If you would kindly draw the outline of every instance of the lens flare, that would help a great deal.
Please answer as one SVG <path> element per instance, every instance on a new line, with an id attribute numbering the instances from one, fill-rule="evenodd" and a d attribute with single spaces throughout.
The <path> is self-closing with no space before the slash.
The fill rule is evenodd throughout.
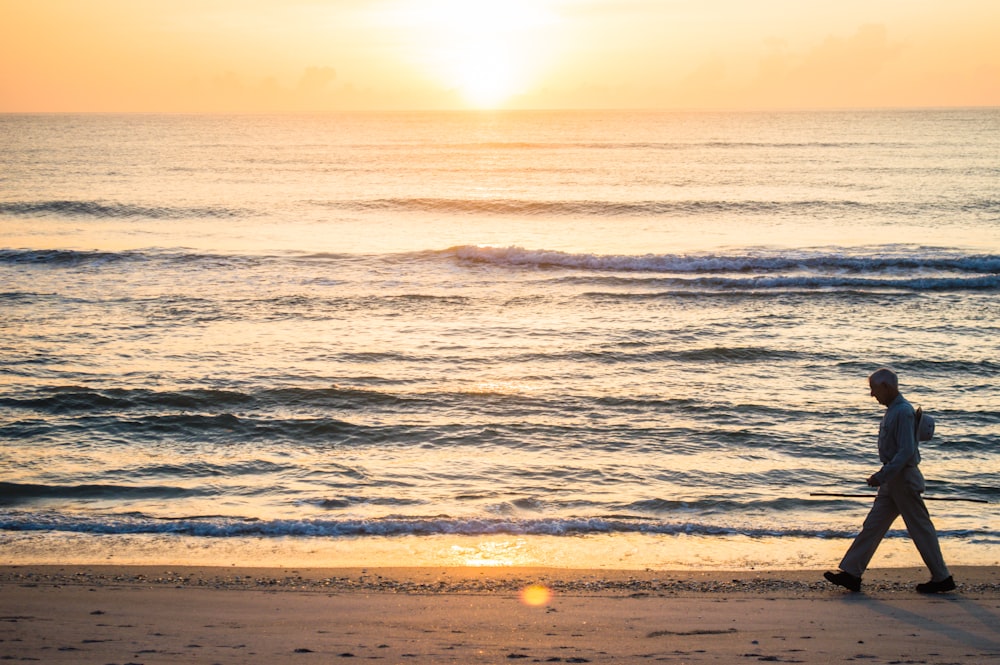
<path id="1" fill-rule="evenodd" d="M 548 604 L 552 597 L 552 591 L 546 586 L 539 584 L 531 584 L 520 591 L 520 598 L 523 603 L 529 606 L 542 606 Z"/>

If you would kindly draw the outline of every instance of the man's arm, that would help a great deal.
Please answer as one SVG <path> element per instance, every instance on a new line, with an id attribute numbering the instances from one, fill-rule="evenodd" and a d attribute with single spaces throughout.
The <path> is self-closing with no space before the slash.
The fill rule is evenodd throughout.
<path id="1" fill-rule="evenodd" d="M 892 431 L 889 435 L 893 437 L 896 444 L 895 452 L 889 461 L 883 464 L 880 470 L 868 478 L 867 484 L 874 487 L 887 483 L 903 469 L 913 457 L 917 449 L 914 427 L 915 427 L 915 416 L 912 409 L 906 408 L 898 411 L 895 415 L 894 422 L 890 424 Z"/>

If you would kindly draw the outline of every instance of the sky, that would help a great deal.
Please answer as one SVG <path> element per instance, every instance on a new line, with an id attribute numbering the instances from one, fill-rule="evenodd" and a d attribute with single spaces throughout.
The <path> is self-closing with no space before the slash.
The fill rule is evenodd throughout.
<path id="1" fill-rule="evenodd" d="M 530 109 L 727 109 L 1000 106 L 1000 3 L 996 0 L 839 0 L 832 2 L 773 0 L 0 0 L 0 112 L 299 112 L 365 110 L 499 108 Z"/>

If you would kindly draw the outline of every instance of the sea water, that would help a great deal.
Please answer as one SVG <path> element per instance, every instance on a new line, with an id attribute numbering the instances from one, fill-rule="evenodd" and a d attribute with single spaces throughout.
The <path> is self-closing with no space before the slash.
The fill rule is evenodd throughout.
<path id="1" fill-rule="evenodd" d="M 525 565 L 634 568 L 834 567 L 871 501 L 816 493 L 866 494 L 866 477 L 879 468 L 875 437 L 883 409 L 868 395 L 867 375 L 884 364 L 898 370 L 904 395 L 936 418 L 937 436 L 920 447 L 932 513 L 949 564 L 997 564 L 1000 525 L 1000 109 L 741 113 L 414 113 L 282 116 L 154 115 L 2 115 L 0 127 L 0 538 L 3 562 L 261 563 L 327 565 Z M 872 565 L 920 565 L 899 521 Z"/>

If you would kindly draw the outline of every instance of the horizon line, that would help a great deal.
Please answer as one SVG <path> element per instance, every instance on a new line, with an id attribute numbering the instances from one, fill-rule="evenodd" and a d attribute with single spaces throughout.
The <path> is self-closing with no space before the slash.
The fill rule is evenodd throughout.
<path id="1" fill-rule="evenodd" d="M 219 116 L 334 115 L 367 114 L 430 113 L 477 114 L 508 113 L 698 113 L 829 112 L 891 111 L 976 110 L 1000 109 L 1000 105 L 989 104 L 981 105 L 957 105 L 822 106 L 810 107 L 806 106 L 718 107 L 552 107 L 524 108 L 436 108 L 431 107 L 298 110 L 0 110 L 0 115 L 213 115 Z"/>

